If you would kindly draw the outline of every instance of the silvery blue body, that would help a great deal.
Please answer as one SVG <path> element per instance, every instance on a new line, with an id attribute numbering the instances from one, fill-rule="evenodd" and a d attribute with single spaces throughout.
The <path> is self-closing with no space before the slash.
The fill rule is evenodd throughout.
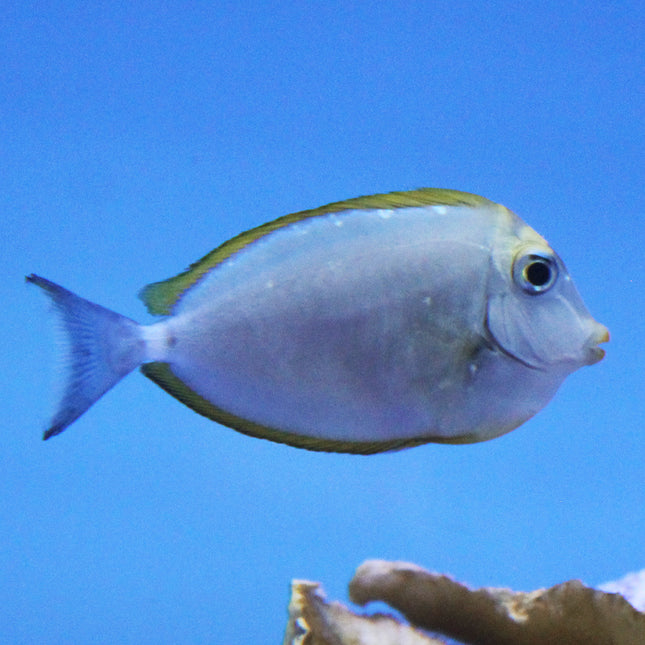
<path id="1" fill-rule="evenodd" d="M 273 428 L 294 436 L 305 436 L 335 443 L 389 444 L 409 440 L 464 442 L 485 440 L 514 429 L 546 405 L 566 376 L 579 367 L 596 362 L 604 353 L 596 345 L 607 338 L 607 330 L 590 316 L 559 257 L 552 255 L 559 279 L 547 293 L 527 293 L 517 282 L 513 266 L 524 249 L 550 249 L 544 240 L 512 212 L 493 204 L 479 207 L 434 205 L 408 208 L 343 210 L 297 221 L 262 236 L 212 268 L 179 298 L 170 316 L 148 327 L 125 321 L 109 344 L 115 356 L 105 361 L 119 376 L 145 362 L 165 363 L 186 387 L 217 408 L 265 429 L 268 439 Z"/>

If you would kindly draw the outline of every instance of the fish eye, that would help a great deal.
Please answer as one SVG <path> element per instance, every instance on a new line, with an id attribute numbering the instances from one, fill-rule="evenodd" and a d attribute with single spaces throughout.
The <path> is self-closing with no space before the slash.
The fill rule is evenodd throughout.
<path id="1" fill-rule="evenodd" d="M 558 275 L 558 268 L 556 260 L 553 256 L 540 252 L 530 252 L 522 255 L 515 260 L 513 268 L 513 274 L 516 282 L 527 294 L 536 295 L 547 291 L 552 287 L 556 280 Z"/>

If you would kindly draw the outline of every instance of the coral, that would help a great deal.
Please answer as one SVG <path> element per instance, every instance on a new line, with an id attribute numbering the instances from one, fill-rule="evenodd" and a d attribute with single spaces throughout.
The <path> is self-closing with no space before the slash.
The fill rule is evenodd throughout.
<path id="1" fill-rule="evenodd" d="M 629 573 L 619 580 L 605 583 L 599 586 L 599 589 L 608 592 L 621 593 L 638 611 L 645 611 L 645 569 L 640 571 Z"/>
<path id="2" fill-rule="evenodd" d="M 385 601 L 409 620 L 410 626 L 391 616 L 378 615 L 369 616 L 357 615 L 338 603 L 327 603 L 318 584 L 294 580 L 289 611 L 290 617 L 284 641 L 284 645 L 353 645 L 426 644 L 442 642 L 425 635 L 421 630 L 428 630 L 470 645 L 564 645 L 645 645 L 645 614 L 638 611 L 621 595 L 590 588 L 575 580 L 563 583 L 547 589 L 527 593 L 491 588 L 473 590 L 443 575 L 435 574 L 413 564 L 375 560 L 366 562 L 358 568 L 349 588 L 351 600 L 361 606 L 373 601 Z"/>
<path id="3" fill-rule="evenodd" d="M 365 616 L 355 614 L 338 602 L 328 603 L 318 583 L 295 579 L 292 583 L 292 592 L 289 608 L 289 617 L 283 645 L 442 645 L 442 641 L 433 639 L 391 617 L 380 614 Z"/>

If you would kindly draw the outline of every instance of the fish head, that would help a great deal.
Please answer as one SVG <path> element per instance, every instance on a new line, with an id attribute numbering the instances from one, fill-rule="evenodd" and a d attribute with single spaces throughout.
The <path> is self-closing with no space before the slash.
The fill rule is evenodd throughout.
<path id="1" fill-rule="evenodd" d="M 595 320 L 586 307 L 573 282 L 563 261 L 540 235 L 510 212 L 514 217 L 513 234 L 502 236 L 493 257 L 493 276 L 487 306 L 487 329 L 493 341 L 504 354 L 528 367 L 557 372 L 566 375 L 585 365 L 591 365 L 601 360 L 606 352 L 598 344 L 609 341 L 609 333 L 606 327 Z"/>

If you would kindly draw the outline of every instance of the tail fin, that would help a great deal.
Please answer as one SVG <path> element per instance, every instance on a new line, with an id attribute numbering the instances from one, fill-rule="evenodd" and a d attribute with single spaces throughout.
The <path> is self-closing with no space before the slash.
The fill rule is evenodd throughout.
<path id="1" fill-rule="evenodd" d="M 33 274 L 26 277 L 26 281 L 42 288 L 52 300 L 61 322 L 66 343 L 63 350 L 65 377 L 63 393 L 56 412 L 43 436 L 45 440 L 63 431 L 120 380 L 142 362 L 145 350 L 145 343 L 141 336 L 140 326 L 134 321 L 84 299 L 45 278 Z"/>

